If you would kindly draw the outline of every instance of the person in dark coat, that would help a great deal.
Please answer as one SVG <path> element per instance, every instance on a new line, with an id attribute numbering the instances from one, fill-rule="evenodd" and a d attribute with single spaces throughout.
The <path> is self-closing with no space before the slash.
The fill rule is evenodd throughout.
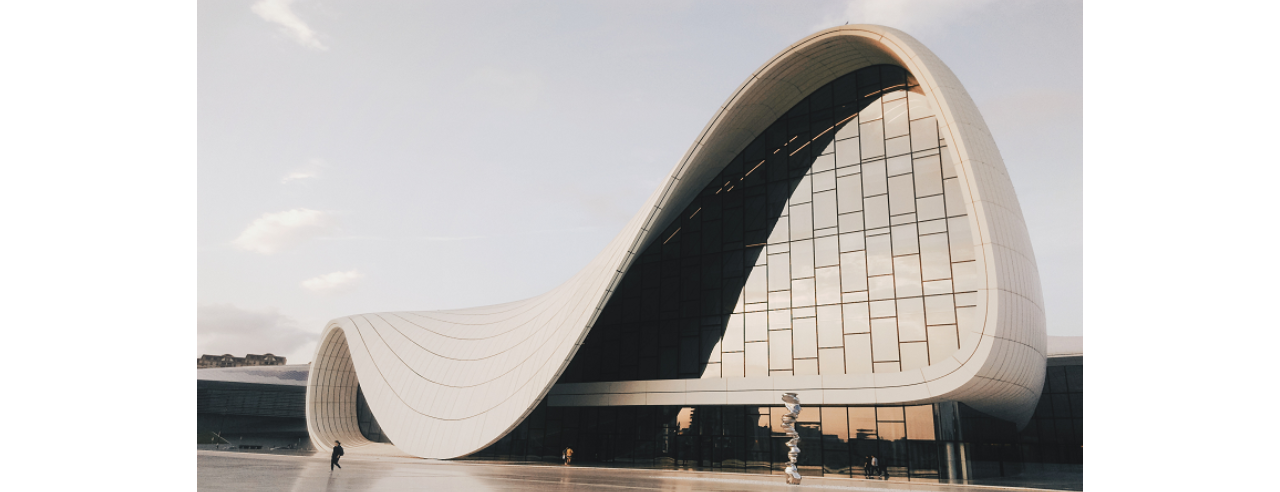
<path id="1" fill-rule="evenodd" d="M 338 464 L 340 457 L 344 455 L 344 451 L 339 441 L 335 441 L 335 445 L 332 452 L 331 459 L 331 472 L 335 466 L 340 469 L 342 467 Z"/>
<path id="2" fill-rule="evenodd" d="M 871 457 L 872 456 L 868 455 L 864 457 L 864 479 L 870 479 L 872 475 L 872 464 Z"/>

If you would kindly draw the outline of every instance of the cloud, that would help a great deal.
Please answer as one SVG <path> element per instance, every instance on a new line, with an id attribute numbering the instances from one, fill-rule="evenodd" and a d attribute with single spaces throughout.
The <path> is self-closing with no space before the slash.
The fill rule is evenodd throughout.
<path id="1" fill-rule="evenodd" d="M 304 363 L 310 359 L 319 335 L 318 331 L 309 331 L 298 328 L 296 321 L 273 310 L 255 311 L 240 308 L 230 304 L 206 304 L 197 306 L 197 354 L 219 355 L 227 353 L 240 356 L 250 353 L 258 354 L 269 353 L 286 356 L 291 364 Z"/>
<path id="2" fill-rule="evenodd" d="M 318 40 L 318 34 L 293 12 L 290 6 L 296 0 L 261 0 L 251 6 L 251 10 L 265 20 L 279 26 L 281 31 L 304 47 L 323 51 L 328 49 Z"/>
<path id="3" fill-rule="evenodd" d="M 364 276 L 356 270 L 352 270 L 345 272 L 334 272 L 314 277 L 301 282 L 301 286 L 313 292 L 334 292 L 348 289 Z"/>
<path id="4" fill-rule="evenodd" d="M 841 12 L 825 16 L 821 22 L 813 27 L 815 31 L 846 24 L 877 24 L 895 28 L 911 34 L 927 30 L 938 29 L 990 4 L 994 0 L 968 0 L 964 1 L 944 0 L 851 0 Z"/>
<path id="5" fill-rule="evenodd" d="M 313 158 L 303 165 L 291 171 L 281 179 L 281 184 L 286 184 L 291 181 L 309 179 L 318 179 L 320 176 L 320 169 L 326 166 L 322 160 Z"/>
<path id="6" fill-rule="evenodd" d="M 337 230 L 336 220 L 331 213 L 301 208 L 286 211 L 266 214 L 255 220 L 233 241 L 233 245 L 240 249 L 265 254 L 271 254 L 294 246 L 302 242 Z"/>

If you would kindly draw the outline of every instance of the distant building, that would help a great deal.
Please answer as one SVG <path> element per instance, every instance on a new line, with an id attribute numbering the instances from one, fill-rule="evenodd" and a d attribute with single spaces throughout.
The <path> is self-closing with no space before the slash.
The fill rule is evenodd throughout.
<path id="1" fill-rule="evenodd" d="M 252 366 L 286 365 L 286 357 L 274 355 L 270 353 L 261 355 L 255 354 L 248 354 L 244 357 L 235 357 L 230 354 L 216 355 L 203 355 L 197 359 L 197 368 L 233 367 Z"/>

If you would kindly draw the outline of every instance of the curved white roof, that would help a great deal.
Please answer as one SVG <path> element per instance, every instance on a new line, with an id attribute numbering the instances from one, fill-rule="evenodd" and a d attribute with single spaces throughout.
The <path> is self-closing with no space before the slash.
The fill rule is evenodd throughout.
<path id="1" fill-rule="evenodd" d="M 963 187 L 980 277 L 978 317 L 970 331 L 961 332 L 959 351 L 924 368 L 892 373 L 678 380 L 644 383 L 639 388 L 706 396 L 698 401 L 734 404 L 777 404 L 777 389 L 795 390 L 806 404 L 893 405 L 956 401 L 1021 424 L 1031 417 L 1044 382 L 1046 339 L 1039 279 L 1025 224 L 1001 157 L 978 110 L 953 73 L 931 51 L 903 32 L 881 26 L 849 25 L 818 32 L 785 49 L 760 67 L 728 98 L 666 180 L 608 246 L 590 264 L 564 284 L 541 296 L 505 304 L 453 311 L 372 313 L 343 317 L 327 323 L 308 380 L 307 419 L 312 439 L 320 449 L 337 439 L 356 447 L 365 443 L 355 422 L 355 388 L 359 384 L 385 433 L 404 451 L 422 457 L 449 458 L 467 455 L 495 442 L 512 429 L 546 396 L 579 347 L 615 287 L 637 257 L 721 168 L 769 125 L 814 90 L 849 72 L 872 65 L 889 64 L 907 68 L 935 108 Z M 636 404 L 657 404 L 664 399 L 641 399 Z"/>

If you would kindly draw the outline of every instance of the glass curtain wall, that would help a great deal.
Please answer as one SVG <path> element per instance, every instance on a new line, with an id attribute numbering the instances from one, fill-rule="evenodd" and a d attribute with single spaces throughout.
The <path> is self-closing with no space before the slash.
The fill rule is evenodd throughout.
<path id="1" fill-rule="evenodd" d="M 821 87 L 777 120 L 727 165 L 641 255 L 623 279 L 560 382 L 899 372 L 922 367 L 952 354 L 977 302 L 974 245 L 956 171 L 933 109 L 911 75 L 900 67 L 883 65 L 860 69 Z"/>
<path id="2" fill-rule="evenodd" d="M 540 404 L 523 423 L 498 442 L 470 458 L 559 462 L 564 447 L 573 447 L 575 463 L 605 463 L 639 467 L 690 468 L 780 475 L 789 461 L 787 443 L 781 420 L 785 407 L 727 406 L 694 406 L 551 407 Z M 940 477 L 933 405 L 881 407 L 804 407 L 796 426 L 802 440 L 798 464 L 803 476 L 863 477 L 865 456 L 875 455 L 885 464 L 891 479 L 936 480 Z"/>

